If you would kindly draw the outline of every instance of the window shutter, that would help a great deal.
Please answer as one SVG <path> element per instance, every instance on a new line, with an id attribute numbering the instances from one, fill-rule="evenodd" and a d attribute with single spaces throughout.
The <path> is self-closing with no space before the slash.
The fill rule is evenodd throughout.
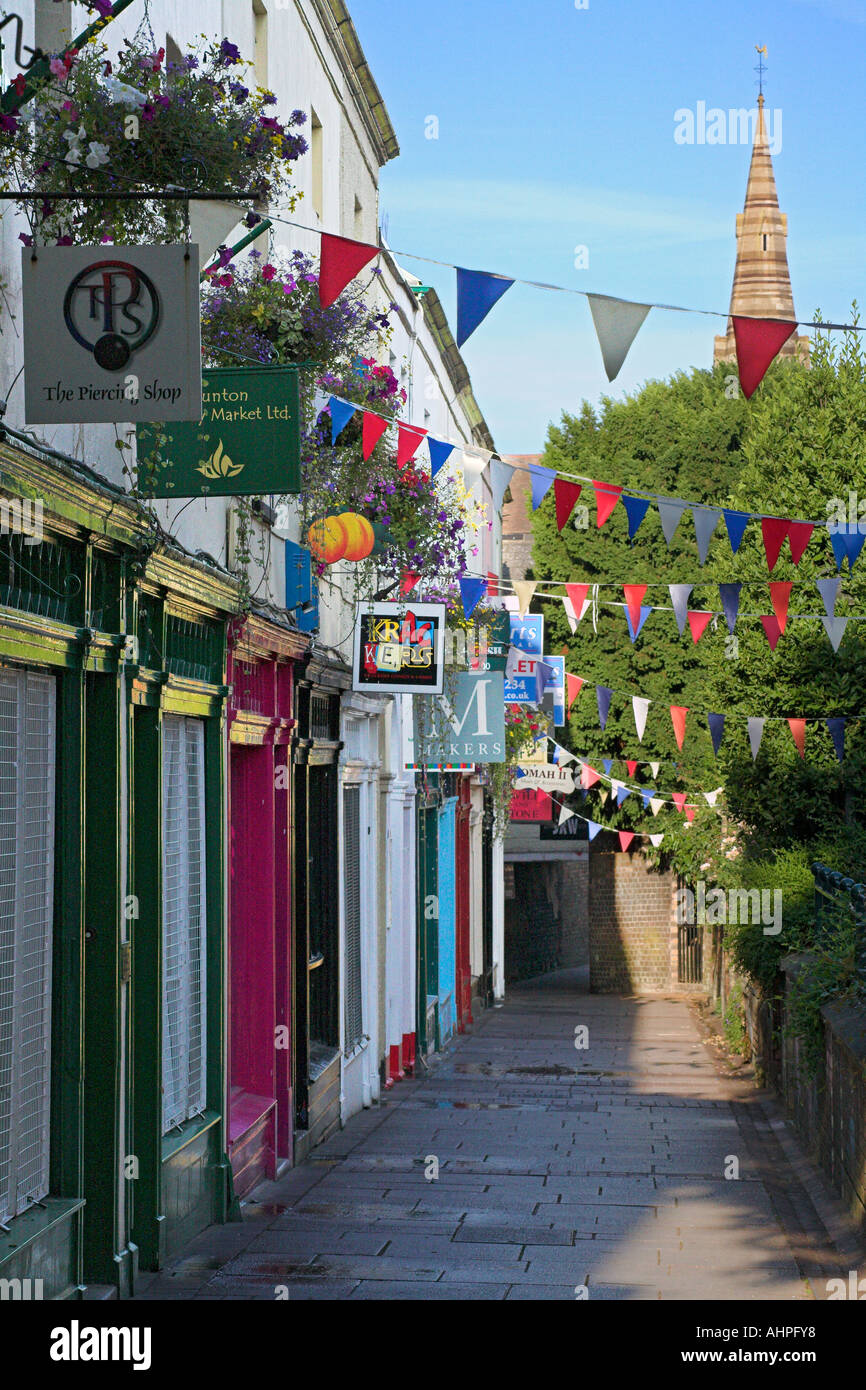
<path id="1" fill-rule="evenodd" d="M 361 950 L 360 873 L 360 787 L 344 787 L 344 888 L 345 922 L 345 1052 L 349 1052 L 363 1037 Z"/>
<path id="2" fill-rule="evenodd" d="M 201 721 L 166 715 L 163 721 L 163 1133 L 202 1112 L 206 1098 L 206 1039 L 205 882 L 204 729 Z"/>
<path id="3" fill-rule="evenodd" d="M 9 1219 L 49 1193 L 50 1048 L 56 711 L 54 678 L 43 673 L 0 668 L 0 1222 Z"/>

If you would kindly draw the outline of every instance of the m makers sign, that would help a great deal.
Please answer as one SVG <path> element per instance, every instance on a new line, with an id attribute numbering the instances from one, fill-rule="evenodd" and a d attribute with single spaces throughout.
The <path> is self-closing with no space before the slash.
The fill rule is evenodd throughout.
<path id="1" fill-rule="evenodd" d="M 502 672 L 479 673 L 461 672 L 456 675 L 456 689 L 437 697 L 414 702 L 414 739 L 415 759 L 423 765 L 466 763 L 500 763 L 505 762 L 504 677 Z"/>
<path id="2" fill-rule="evenodd" d="M 75 423 L 201 420 L 202 410 L 198 247 L 164 246 L 32 247 L 22 251 L 23 320 L 25 372 L 25 410 L 27 423 Z"/>

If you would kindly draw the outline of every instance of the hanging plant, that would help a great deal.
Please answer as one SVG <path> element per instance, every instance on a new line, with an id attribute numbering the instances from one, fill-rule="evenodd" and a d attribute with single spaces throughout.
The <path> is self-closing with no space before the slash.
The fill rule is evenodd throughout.
<path id="1" fill-rule="evenodd" d="M 272 113 L 277 98 L 268 91 L 243 85 L 247 69 L 236 46 L 226 39 L 186 54 L 179 63 L 166 63 L 163 48 L 150 53 L 128 39 L 112 64 L 106 46 L 90 42 L 82 52 L 71 51 L 50 61 L 51 78 L 23 108 L 0 117 L 0 155 L 6 168 L 14 170 L 17 186 L 74 194 L 79 190 L 102 194 L 100 198 L 51 200 L 25 205 L 32 232 L 21 236 L 26 243 L 172 242 L 184 233 L 183 201 L 117 200 L 116 193 L 173 186 L 191 191 L 253 189 L 258 198 L 295 206 L 290 184 L 291 165 L 308 147 L 296 129 L 307 117 L 297 110 L 282 124 Z"/>

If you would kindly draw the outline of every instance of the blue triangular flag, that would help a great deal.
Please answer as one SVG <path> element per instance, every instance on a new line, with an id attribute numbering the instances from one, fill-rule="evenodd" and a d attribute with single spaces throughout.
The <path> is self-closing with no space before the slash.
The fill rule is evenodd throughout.
<path id="1" fill-rule="evenodd" d="M 855 523 L 849 527 L 846 539 L 849 565 L 849 571 L 852 569 L 862 549 L 866 535 L 860 531 L 859 523 Z"/>
<path id="2" fill-rule="evenodd" d="M 515 776 L 517 780 L 526 776 L 527 774 L 525 770 L 518 766 L 515 769 Z"/>
<path id="3" fill-rule="evenodd" d="M 331 417 L 332 443 L 335 443 L 338 436 L 354 413 L 357 408 L 354 404 L 342 401 L 332 396 L 329 401 L 329 409 Z"/>
<path id="4" fill-rule="evenodd" d="M 643 807 L 645 810 L 651 800 L 656 794 L 654 789 L 645 788 L 640 790 L 640 793 L 642 800 Z"/>
<path id="5" fill-rule="evenodd" d="M 718 587 L 722 606 L 730 633 L 733 634 L 737 618 L 742 584 L 738 583 L 720 583 Z"/>
<path id="6" fill-rule="evenodd" d="M 631 614 L 627 605 L 624 605 L 625 614 L 632 643 L 634 643 L 642 628 L 646 620 L 652 611 L 652 606 L 641 606 L 639 620 L 636 630 L 633 625 Z"/>
<path id="7" fill-rule="evenodd" d="M 601 729 L 604 730 L 608 715 L 612 694 L 612 689 L 599 685 L 596 688 L 598 709 Z"/>
<path id="8" fill-rule="evenodd" d="M 841 570 L 842 563 L 848 554 L 848 539 L 846 529 L 840 526 L 830 534 L 831 543 L 838 570 Z"/>
<path id="9" fill-rule="evenodd" d="M 479 577 L 461 577 L 459 582 L 465 617 L 468 619 L 487 590 L 487 579 Z"/>
<path id="10" fill-rule="evenodd" d="M 707 717 L 715 755 L 717 756 L 723 735 L 725 720 L 725 714 L 711 713 Z"/>
<path id="11" fill-rule="evenodd" d="M 623 495 L 622 500 L 626 510 L 628 519 L 628 539 L 633 540 L 650 506 L 650 499 L 645 499 Z"/>
<path id="12" fill-rule="evenodd" d="M 631 793 L 631 788 L 624 785 L 620 785 L 617 790 L 616 796 L 617 798 L 617 806 L 620 807 Z"/>
<path id="13" fill-rule="evenodd" d="M 602 765 L 605 771 L 606 775 L 610 775 L 612 767 L 613 759 L 606 758 L 602 760 Z"/>
<path id="14" fill-rule="evenodd" d="M 591 842 L 595 837 L 603 828 L 603 826 L 591 820 L 587 820 L 588 832 L 588 837 Z"/>
<path id="15" fill-rule="evenodd" d="M 447 442 L 428 437 L 427 441 L 431 466 L 431 477 L 435 478 L 456 446 Z"/>
<path id="16" fill-rule="evenodd" d="M 750 519 L 749 514 L 733 510 L 724 509 L 723 513 L 731 547 L 732 553 L 736 554 L 742 540 L 745 529 Z"/>
<path id="17" fill-rule="evenodd" d="M 538 465 L 530 465 L 532 497 L 532 511 L 536 510 L 543 500 L 556 478 L 555 472 L 548 468 Z"/>
<path id="18" fill-rule="evenodd" d="M 844 743 L 845 717 L 826 718 L 826 724 L 831 736 L 837 757 L 840 762 L 844 761 Z"/>
<path id="19" fill-rule="evenodd" d="M 461 347 L 500 298 L 514 282 L 510 279 L 494 274 L 457 267 L 457 347 Z"/>

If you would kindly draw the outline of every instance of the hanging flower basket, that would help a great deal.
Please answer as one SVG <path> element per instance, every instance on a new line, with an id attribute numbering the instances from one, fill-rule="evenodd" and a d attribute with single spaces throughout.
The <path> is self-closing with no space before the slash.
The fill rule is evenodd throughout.
<path id="1" fill-rule="evenodd" d="M 294 206 L 290 186 L 291 164 L 308 146 L 296 129 L 307 118 L 297 110 L 282 124 L 272 112 L 277 99 L 272 93 L 245 85 L 246 68 L 235 45 L 225 39 L 184 56 L 179 63 L 166 63 L 164 49 L 149 53 L 128 40 L 112 63 L 106 47 L 91 42 L 84 50 L 50 60 L 51 78 L 23 108 L 0 117 L 0 153 L 9 186 L 74 194 L 79 190 L 103 195 L 85 200 L 50 199 L 25 205 L 32 232 L 21 236 L 24 241 L 90 244 L 102 242 L 167 242 L 181 239 L 184 229 L 183 201 L 118 200 L 116 193 L 170 188 L 193 191 L 254 190 L 258 198 Z"/>

